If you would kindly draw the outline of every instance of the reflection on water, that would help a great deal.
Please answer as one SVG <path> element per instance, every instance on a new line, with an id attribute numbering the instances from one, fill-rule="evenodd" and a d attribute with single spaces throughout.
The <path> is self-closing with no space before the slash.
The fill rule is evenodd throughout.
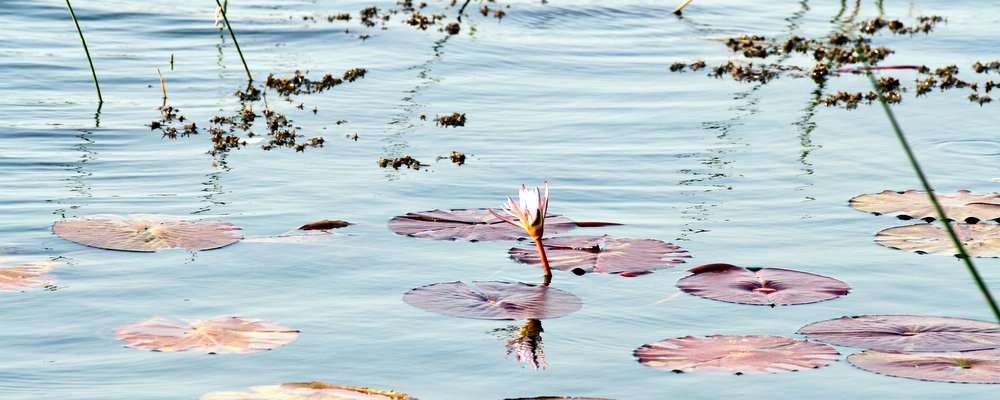
<path id="1" fill-rule="evenodd" d="M 513 325 L 503 328 L 497 329 L 493 332 L 501 334 L 501 338 L 505 339 L 505 356 L 509 357 L 513 354 L 516 361 L 523 363 L 535 370 L 548 368 L 542 344 L 542 333 L 544 332 L 540 320 L 536 319 L 528 319 L 524 325 Z"/>

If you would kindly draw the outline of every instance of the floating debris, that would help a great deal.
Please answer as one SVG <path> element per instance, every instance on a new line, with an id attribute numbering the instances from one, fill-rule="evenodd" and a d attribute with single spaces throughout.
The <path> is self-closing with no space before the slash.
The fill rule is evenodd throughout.
<path id="1" fill-rule="evenodd" d="M 466 120 L 465 113 L 460 113 L 462 114 L 456 112 L 450 115 L 440 116 L 435 117 L 436 125 L 444 127 L 460 127 L 465 125 Z"/>
<path id="2" fill-rule="evenodd" d="M 378 165 L 383 168 L 391 167 L 398 170 L 400 167 L 405 166 L 412 169 L 416 170 L 420 170 L 421 163 L 417 160 L 407 155 L 407 156 L 392 158 L 394 159 L 388 159 L 381 156 L 377 161 Z"/>
<path id="3" fill-rule="evenodd" d="M 311 80 L 304 76 L 300 71 L 296 70 L 293 76 L 285 78 L 279 78 L 270 73 L 265 82 L 265 86 L 275 90 L 280 94 L 285 96 L 317 93 L 327 90 L 344 83 L 344 81 L 351 82 L 364 77 L 367 72 L 364 68 L 353 68 L 343 73 L 343 79 L 333 77 L 331 74 L 326 74 L 318 81 Z"/>

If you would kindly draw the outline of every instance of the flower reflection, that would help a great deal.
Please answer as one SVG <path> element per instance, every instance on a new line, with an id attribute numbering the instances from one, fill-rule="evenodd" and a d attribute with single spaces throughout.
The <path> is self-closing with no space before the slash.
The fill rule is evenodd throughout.
<path id="1" fill-rule="evenodd" d="M 513 325 L 506 328 L 498 329 L 497 332 L 503 332 L 506 340 L 505 347 L 505 355 L 509 357 L 512 353 L 517 361 L 530 365 L 534 369 L 545 369 L 548 367 L 545 359 L 541 334 L 543 331 L 540 320 L 536 319 L 529 319 L 524 326 L 519 326 Z"/>

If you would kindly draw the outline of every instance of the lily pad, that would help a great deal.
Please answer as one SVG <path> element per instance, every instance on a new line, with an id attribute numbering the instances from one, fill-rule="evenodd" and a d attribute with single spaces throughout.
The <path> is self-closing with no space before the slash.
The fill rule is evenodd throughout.
<path id="1" fill-rule="evenodd" d="M 584 397 L 570 397 L 548 396 L 542 396 L 544 397 L 521 398 L 509 398 L 504 400 L 613 400 L 611 399 L 604 398 Z"/>
<path id="2" fill-rule="evenodd" d="M 875 350 L 868 350 L 848 356 L 847 360 L 856 367 L 872 372 L 890 376 L 942 382 L 963 383 L 1000 383 L 1000 349 L 959 352 L 929 353 L 886 352 Z"/>
<path id="3" fill-rule="evenodd" d="M 752 305 L 788 305 L 812 303 L 831 299 L 847 294 L 850 286 L 840 280 L 820 275 L 798 271 L 778 268 L 759 268 L 749 269 L 728 264 L 709 264 L 690 269 L 691 275 L 677 281 L 677 287 L 687 293 L 715 300 Z"/>
<path id="4" fill-rule="evenodd" d="M 509 240 L 514 240 L 527 237 L 527 232 L 492 215 L 485 207 L 478 209 L 470 209 L 436 210 L 412 213 L 392 218 L 388 224 L 389 229 L 397 234 L 428 239 L 441 240 L 492 241 Z M 577 226 L 575 222 L 565 217 L 548 213 L 545 218 L 544 229 L 546 234 L 556 234 L 565 232 Z"/>
<path id="5" fill-rule="evenodd" d="M 902 315 L 864 315 L 851 317 L 846 316 L 836 319 L 818 322 L 802 327 L 798 333 L 817 340 L 837 345 L 887 351 L 908 352 L 937 352 L 979 350 L 1000 347 L 1000 325 L 992 322 L 946 317 Z"/>
<path id="6" fill-rule="evenodd" d="M 925 191 L 915 190 L 909 190 L 902 192 L 887 190 L 877 194 L 864 194 L 852 198 L 849 203 L 853 208 L 878 215 L 885 214 L 895 214 L 902 219 L 921 219 L 929 222 L 936 220 L 938 216 Z M 996 193 L 984 194 L 974 194 L 967 190 L 960 190 L 953 194 L 934 194 L 950 220 L 963 220 L 970 223 L 975 223 L 982 220 L 993 220 L 1000 219 L 1000 194 Z"/>
<path id="7" fill-rule="evenodd" d="M 928 224 L 916 224 L 907 226 L 888 228 L 877 233 L 875 242 L 884 246 L 901 250 L 915 252 L 919 254 L 954 255 L 958 253 L 946 230 L 940 226 Z M 1000 256 L 1000 225 L 992 224 L 972 224 L 954 223 L 953 227 L 968 255 L 979 257 L 995 257 Z"/>
<path id="8" fill-rule="evenodd" d="M 322 220 L 312 223 L 306 224 L 298 228 L 300 230 L 326 230 L 343 228 L 354 224 L 349 222 L 341 220 Z"/>
<path id="9" fill-rule="evenodd" d="M 346 386 L 326 383 L 317 381 L 304 383 L 287 383 L 276 385 L 267 385 L 251 387 L 252 392 L 213 392 L 202 396 L 201 400 L 418 400 L 404 393 L 391 390 L 383 390 L 361 387 Z"/>
<path id="10" fill-rule="evenodd" d="M 741 374 L 773 373 L 823 367 L 839 358 L 839 354 L 832 346 L 778 336 L 757 335 L 741 336 L 714 335 L 705 337 L 688 336 L 644 345 L 633 352 L 641 364 L 655 368 L 679 373 L 686 372 L 719 372 Z"/>
<path id="11" fill-rule="evenodd" d="M 225 317 L 209 320 L 184 320 L 185 324 L 175 323 L 158 315 L 150 318 L 115 328 L 116 337 L 126 342 L 126 347 L 130 347 L 154 351 L 167 352 L 197 351 L 211 354 L 232 353 L 242 354 L 268 350 L 284 345 L 296 339 L 299 331 L 281 326 L 275 323 L 260 319 L 236 317 Z"/>
<path id="12" fill-rule="evenodd" d="M 571 271 L 579 275 L 590 272 L 597 273 L 620 274 L 627 276 L 641 275 L 641 271 L 669 268 L 685 262 L 690 256 L 687 251 L 673 244 L 653 239 L 641 239 L 619 238 L 605 236 L 573 236 L 544 239 L 542 241 L 551 268 L 566 271 Z M 511 258 L 520 262 L 541 267 L 540 257 L 534 244 L 511 248 L 509 252 Z"/>
<path id="13" fill-rule="evenodd" d="M 46 261 L 40 261 L 22 262 L 12 258 L 8 258 L 0 257 L 0 291 L 12 291 L 47 285 L 51 284 L 55 280 L 44 275 L 59 264 L 54 262 Z"/>
<path id="14" fill-rule="evenodd" d="M 581 300 L 570 293 L 550 287 L 520 283 L 489 281 L 475 281 L 471 283 L 459 282 L 438 283 L 413 289 L 402 296 L 405 302 L 415 307 L 441 314 L 469 318 L 505 320 L 510 319 L 516 320 L 554 318 L 567 315 L 579 310 L 582 306 Z"/>
<path id="15" fill-rule="evenodd" d="M 197 219 L 189 217 L 154 214 L 131 214 L 127 216 L 108 214 L 100 214 L 58 221 L 52 225 L 54 233 L 62 238 L 85 245 L 105 249 L 142 252 L 153 252 L 159 250 L 173 248 L 183 248 L 195 251 L 220 248 L 236 242 L 242 238 L 239 228 L 226 222 Z"/>

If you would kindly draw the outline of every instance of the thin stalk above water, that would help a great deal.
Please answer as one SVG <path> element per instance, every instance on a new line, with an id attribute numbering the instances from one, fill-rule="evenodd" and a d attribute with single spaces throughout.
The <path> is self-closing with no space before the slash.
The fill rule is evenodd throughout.
<path id="1" fill-rule="evenodd" d="M 963 260 L 975 283 L 991 309 L 996 319 L 1000 324 L 1000 309 L 974 264 L 962 245 L 960 240 L 945 212 L 937 199 L 931 186 L 913 152 L 905 136 L 885 98 L 883 93 L 872 71 L 868 68 L 867 75 L 874 89 L 894 131 L 910 163 L 935 209 L 939 220 L 944 226 L 952 242 L 959 253 L 959 257 Z"/>
<path id="2" fill-rule="evenodd" d="M 220 1 L 221 0 L 216 0 L 217 5 L 219 8 L 222 17 L 230 34 L 238 53 L 247 74 L 249 82 L 253 83 L 253 78 L 246 62 L 234 32 L 229 21 L 228 21 L 226 9 Z"/>
<path id="3" fill-rule="evenodd" d="M 99 103 L 103 103 L 103 99 L 95 69 L 81 28 L 79 24 L 69 0 L 65 0 L 69 11 L 78 31 L 91 70 L 99 101 Z"/>

